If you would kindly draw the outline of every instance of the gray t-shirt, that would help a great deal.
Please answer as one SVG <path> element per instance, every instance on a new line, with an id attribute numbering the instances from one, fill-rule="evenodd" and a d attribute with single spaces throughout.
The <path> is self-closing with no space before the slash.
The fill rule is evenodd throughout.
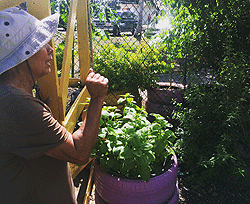
<path id="1" fill-rule="evenodd" d="M 76 203 L 75 194 L 70 169 L 68 163 L 45 155 L 46 152 L 63 143 L 69 135 L 65 128 L 58 123 L 53 117 L 49 108 L 46 104 L 30 95 L 10 86 L 0 86 L 0 203 L 8 204 L 27 203 L 66 204 Z"/>

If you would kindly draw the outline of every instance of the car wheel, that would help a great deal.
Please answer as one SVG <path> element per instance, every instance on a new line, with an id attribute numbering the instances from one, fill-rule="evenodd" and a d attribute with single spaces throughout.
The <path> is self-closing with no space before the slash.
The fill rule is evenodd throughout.
<path id="1" fill-rule="evenodd" d="M 113 28 L 113 35 L 115 36 L 119 36 L 120 34 L 119 28 L 116 26 Z"/>
<path id="2" fill-rule="evenodd" d="M 132 35 L 134 35 L 136 27 L 138 26 L 136 25 L 134 25 L 131 31 Z"/>

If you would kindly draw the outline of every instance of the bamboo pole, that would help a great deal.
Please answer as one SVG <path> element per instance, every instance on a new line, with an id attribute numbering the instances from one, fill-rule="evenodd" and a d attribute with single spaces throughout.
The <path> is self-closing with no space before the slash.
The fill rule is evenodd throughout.
<path id="1" fill-rule="evenodd" d="M 89 178 L 86 191 L 85 194 L 84 200 L 83 204 L 88 204 L 89 202 L 89 197 L 91 193 L 93 186 L 93 180 L 94 168 L 94 164 L 95 160 L 92 160 L 90 171 Z"/>
<path id="2" fill-rule="evenodd" d="M 88 15 L 89 15 L 88 10 L 88 0 L 84 0 L 86 1 L 80 1 L 78 2 L 77 19 L 77 24 L 78 40 L 79 60 L 80 73 L 81 83 L 83 84 L 85 80 L 87 75 L 90 68 L 90 54 L 89 50 L 90 50 L 89 40 L 89 36 Z"/>

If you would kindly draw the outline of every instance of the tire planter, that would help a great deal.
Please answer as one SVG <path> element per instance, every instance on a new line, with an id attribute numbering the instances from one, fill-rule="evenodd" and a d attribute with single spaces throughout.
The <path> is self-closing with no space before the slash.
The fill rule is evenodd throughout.
<path id="1" fill-rule="evenodd" d="M 166 105 L 167 104 L 171 104 L 173 100 L 174 100 L 179 103 L 182 103 L 183 101 L 183 94 L 184 86 L 181 84 L 171 83 L 171 86 L 170 83 L 161 82 L 157 84 L 160 85 L 160 88 L 153 88 L 148 90 L 148 101 L 152 102 L 153 103 L 162 104 Z"/>
<path id="2" fill-rule="evenodd" d="M 148 183 L 142 180 L 135 180 L 120 178 L 109 174 L 102 171 L 97 163 L 95 163 L 95 173 L 94 177 L 95 187 L 96 204 L 164 204 L 177 204 L 179 200 L 179 191 L 177 183 L 177 174 L 178 166 L 177 157 L 173 155 L 173 164 L 171 168 L 167 171 L 160 175 L 151 178 Z"/>
<path id="3" fill-rule="evenodd" d="M 152 101 L 147 100 L 146 103 L 146 111 L 149 113 L 156 113 L 161 115 L 167 119 L 168 120 L 172 120 L 172 114 L 175 109 L 175 106 L 171 104 L 166 104 L 166 105 L 150 102 Z"/>
<path id="4" fill-rule="evenodd" d="M 153 88 L 148 90 L 147 98 L 146 103 L 146 111 L 149 113 L 156 113 L 160 114 L 164 117 L 170 122 L 175 122 L 175 120 L 173 120 L 172 115 L 173 111 L 176 110 L 176 106 L 174 105 L 173 101 L 176 101 L 178 103 L 182 103 L 183 101 L 183 96 L 184 86 L 181 84 L 162 82 L 157 83 L 161 87 L 159 88 Z"/>

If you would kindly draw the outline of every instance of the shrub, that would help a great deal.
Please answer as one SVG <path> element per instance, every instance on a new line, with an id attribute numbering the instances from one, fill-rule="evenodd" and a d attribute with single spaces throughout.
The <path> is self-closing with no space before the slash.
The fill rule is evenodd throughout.
<path id="1" fill-rule="evenodd" d="M 230 176 L 234 177 L 238 175 L 244 175 L 244 167 L 249 165 L 249 159 L 240 148 L 248 152 L 250 149 L 250 116 L 249 93 L 250 89 L 246 80 L 249 76 L 249 71 L 243 72 L 235 67 L 240 66 L 247 66 L 239 55 L 231 59 L 230 63 L 223 63 L 226 68 L 217 79 L 221 79 L 210 84 L 196 85 L 190 86 L 185 95 L 186 104 L 180 113 L 181 119 L 181 127 L 183 130 L 179 143 L 180 147 L 179 151 L 182 155 L 185 169 L 195 177 L 199 177 L 199 182 L 203 182 L 214 180 L 227 180 Z"/>
<path id="2" fill-rule="evenodd" d="M 179 115 L 180 116 L 182 132 L 179 136 L 179 152 L 183 157 L 183 164 L 188 172 L 194 177 L 193 181 L 202 182 L 213 180 L 220 180 L 229 176 L 244 175 L 244 165 L 250 165 L 249 158 L 238 149 L 243 149 L 248 152 L 250 151 L 250 134 L 249 130 L 250 124 L 249 110 L 250 94 L 249 88 L 250 74 L 249 66 L 250 62 L 249 57 L 250 47 L 249 34 L 250 30 L 249 5 L 249 0 L 237 1 L 233 0 L 223 1 L 197 0 L 198 1 L 186 0 L 165 0 L 168 5 L 172 6 L 172 12 L 175 18 L 175 26 L 168 34 L 162 37 L 167 53 L 166 54 L 170 62 L 174 62 L 178 58 L 188 61 L 185 68 L 190 74 L 194 75 L 202 70 L 215 72 L 215 77 L 210 84 L 205 84 L 201 85 L 190 83 L 185 96 L 186 103 Z"/>
<path id="3" fill-rule="evenodd" d="M 168 68 L 166 63 L 160 52 L 157 48 L 151 47 L 145 43 L 140 43 L 137 47 L 133 48 L 133 44 L 125 43 L 122 45 L 115 45 L 111 43 L 104 37 L 104 42 L 103 44 L 94 55 L 95 71 L 101 74 L 109 79 L 109 92 L 122 91 L 126 90 L 134 95 L 136 101 L 140 101 L 139 88 L 143 91 L 151 87 L 156 85 L 157 78 L 155 76 L 156 73 L 161 73 L 165 72 Z"/>

